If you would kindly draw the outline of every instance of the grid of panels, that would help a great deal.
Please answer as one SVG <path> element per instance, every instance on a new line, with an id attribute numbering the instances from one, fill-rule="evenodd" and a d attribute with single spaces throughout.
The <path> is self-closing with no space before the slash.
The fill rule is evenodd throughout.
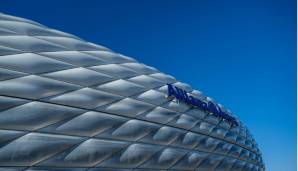
<path id="1" fill-rule="evenodd" d="M 238 127 L 231 127 L 228 123 L 202 111 L 166 98 L 167 90 L 166 82 L 186 90 L 192 95 L 205 100 L 213 100 L 186 84 L 178 81 L 173 77 L 160 72 L 154 68 L 142 64 L 131 58 L 114 52 L 104 47 L 86 42 L 72 35 L 48 28 L 32 21 L 6 15 L 0 13 L 0 143 L 0 169 L 23 170 L 72 170 L 76 169 L 81 170 L 185 170 L 246 170 L 263 171 L 264 167 L 260 152 L 255 141 L 242 122 Z"/>

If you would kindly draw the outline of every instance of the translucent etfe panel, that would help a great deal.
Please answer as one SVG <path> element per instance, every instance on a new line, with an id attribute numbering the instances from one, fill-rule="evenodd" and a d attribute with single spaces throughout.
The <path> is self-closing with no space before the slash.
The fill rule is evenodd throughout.
<path id="1" fill-rule="evenodd" d="M 0 138 L 1 136 L 0 143 L 3 147 L 4 145 L 9 143 L 15 139 L 20 137 L 24 135 L 25 134 L 27 133 L 23 131 L 6 130 L 1 130 L 0 128 Z"/>
<path id="2" fill-rule="evenodd" d="M 185 156 L 185 155 L 188 151 L 180 149 L 170 148 L 165 148 L 165 149 L 154 155 L 154 157 L 152 157 L 139 168 L 145 168 L 162 169 L 168 169 L 174 166 L 175 163 Z"/>
<path id="3" fill-rule="evenodd" d="M 195 118 L 191 116 L 183 114 L 182 114 L 178 116 L 169 123 L 169 125 L 174 125 L 172 126 L 179 127 L 184 129 L 188 129 L 187 130 L 191 128 L 198 122 L 200 121 Z"/>
<path id="4" fill-rule="evenodd" d="M 163 126 L 165 127 L 162 127 L 156 132 L 150 137 L 155 142 L 163 143 L 167 144 L 171 144 L 174 141 L 180 136 L 181 136 L 186 133 L 185 132 L 179 129 L 171 127 Z"/>
<path id="5" fill-rule="evenodd" d="M 0 96 L 0 112 L 1 112 L 10 108 L 12 108 L 16 106 L 22 105 L 22 104 L 30 102 L 29 100 L 22 99 L 18 98 L 14 98 L 10 97 Z"/>
<path id="6" fill-rule="evenodd" d="M 177 141 L 176 141 L 171 145 L 180 146 L 184 148 L 194 149 L 200 142 L 206 138 L 206 136 L 205 135 L 197 134 L 192 132 L 188 132 L 186 133 L 182 136 L 177 139 Z"/>
<path id="7" fill-rule="evenodd" d="M 143 163 L 148 160 L 156 153 L 162 149 L 162 148 L 163 147 L 146 144 L 131 144 L 130 146 L 117 153 L 112 156 L 107 160 L 103 162 L 98 165 L 100 167 L 104 166 L 105 167 L 109 167 L 128 168 L 133 168 L 137 167 Z"/>
<path id="8" fill-rule="evenodd" d="M 208 134 L 212 132 L 213 128 L 215 128 L 215 125 L 211 124 L 210 123 L 201 121 L 202 122 L 197 123 L 191 130 L 195 132 L 206 134 Z"/>
<path id="9" fill-rule="evenodd" d="M 225 158 L 225 160 L 224 158 L 216 168 L 215 171 L 222 171 L 231 170 L 231 169 L 234 164 L 236 160 L 237 159 L 231 158 Z"/>
<path id="10" fill-rule="evenodd" d="M 155 74 L 150 74 L 150 76 L 164 83 L 172 83 L 176 81 L 177 80 L 173 77 L 172 76 L 161 73 L 153 73 Z"/>
<path id="11" fill-rule="evenodd" d="M 216 127 L 212 130 L 212 131 L 211 135 L 219 138 L 224 139 L 225 136 L 228 130 L 225 129 L 218 126 Z"/>
<path id="12" fill-rule="evenodd" d="M 84 42 L 80 40 L 74 38 L 68 37 L 59 37 L 41 36 L 35 36 L 38 38 L 52 43 L 60 45 L 69 49 L 76 50 L 84 51 L 85 50 L 104 50 L 104 51 L 108 49 L 106 48 L 105 48 L 101 46 L 96 46 L 95 44 L 87 43 L 89 42 Z"/>
<path id="13" fill-rule="evenodd" d="M 208 113 L 202 110 L 195 108 L 191 109 L 190 109 L 185 112 L 186 115 L 189 115 L 197 119 L 198 120 L 200 120 L 204 118 L 208 115 Z"/>
<path id="14" fill-rule="evenodd" d="M 0 149 L 0 166 L 30 166 L 38 163 L 43 160 L 48 158 L 64 150 L 81 141 L 81 139 L 76 137 L 65 136 L 59 135 L 44 134 L 34 133 L 30 133 L 17 139 L 6 145 Z"/>
<path id="15" fill-rule="evenodd" d="M 127 79 L 130 81 L 143 86 L 149 88 L 154 88 L 159 87 L 163 85 L 163 83 L 156 79 L 146 75 L 142 75 L 134 77 Z"/>
<path id="16" fill-rule="evenodd" d="M 217 146 L 215 150 L 214 151 L 214 152 L 222 154 L 227 154 L 231 149 L 233 145 L 233 144 L 230 143 L 225 141 L 221 141 Z"/>
<path id="17" fill-rule="evenodd" d="M 98 108 L 98 110 L 102 110 L 106 112 L 111 113 L 127 116 L 135 116 L 143 113 L 154 108 L 154 106 L 150 104 L 139 101 L 129 98 L 125 98 L 125 99 L 118 101 L 110 105 L 102 107 L 103 108 Z"/>
<path id="18" fill-rule="evenodd" d="M 107 62 L 108 63 L 121 63 L 132 62 L 136 62 L 130 58 L 128 58 L 124 56 L 117 53 L 105 51 L 86 51 L 84 52 L 90 55 L 101 59 L 102 60 Z"/>
<path id="19" fill-rule="evenodd" d="M 0 167 L 0 171 L 22 171 L 27 168 L 25 167 Z"/>
<path id="20" fill-rule="evenodd" d="M 221 141 L 215 138 L 210 137 L 206 136 L 207 137 L 201 140 L 196 148 L 197 149 L 203 151 L 205 151 L 212 152 L 217 146 Z"/>
<path id="21" fill-rule="evenodd" d="M 210 155 L 204 159 L 200 164 L 198 167 L 198 170 L 207 171 L 214 170 L 220 163 L 224 158 L 224 156 L 212 155 Z"/>
<path id="22" fill-rule="evenodd" d="M 132 63 L 127 63 L 121 64 L 121 65 L 129 68 L 137 72 L 137 73 L 144 74 L 150 74 L 155 73 L 158 71 L 155 68 L 151 67 L 148 66 L 143 64 L 138 63 L 134 63 L 134 62 Z"/>
<path id="23" fill-rule="evenodd" d="M 103 91 L 106 91 L 115 94 L 123 96 L 129 96 L 133 95 L 137 93 L 143 92 L 147 89 L 146 88 L 140 85 L 124 80 L 120 79 L 115 81 L 114 81 L 103 84 L 96 87 L 96 89 Z"/>
<path id="24" fill-rule="evenodd" d="M 92 70 L 89 70 L 84 68 L 78 67 L 79 68 L 65 70 L 54 72 L 43 74 L 44 77 L 46 77 L 62 81 L 76 84 L 84 86 L 90 86 L 100 84 L 109 81 L 114 80 L 110 76 L 96 72 Z"/>
<path id="25" fill-rule="evenodd" d="M 58 34 L 58 32 L 55 32 L 45 27 L 41 27 L 40 25 L 33 24 L 25 22 L 13 21 L 4 20 L 0 20 L 0 28 L 4 28 L 12 31 L 19 34 L 26 35 L 37 36 L 35 35 L 44 36 L 66 36 L 64 35 Z"/>
<path id="26" fill-rule="evenodd" d="M 161 107 L 158 107 L 156 108 L 151 111 L 150 111 L 142 116 L 142 118 L 146 119 L 146 120 L 162 123 L 166 123 L 173 119 L 175 116 L 179 115 L 179 113 L 169 110 L 166 109 Z"/>
<path id="27" fill-rule="evenodd" d="M 135 171 L 139 169 L 131 169 L 117 168 L 110 168 L 102 167 L 99 167 L 95 168 L 89 168 L 88 171 Z"/>
<path id="28" fill-rule="evenodd" d="M 21 53 L 23 52 L 20 50 L 18 50 L 13 48 L 0 45 L 0 54 L 1 56 L 6 55 L 8 55 Z"/>
<path id="29" fill-rule="evenodd" d="M 0 28 L 0 36 L 10 36 L 18 34 L 17 33 L 13 31 L 11 31 L 8 29 L 4 28 Z"/>
<path id="30" fill-rule="evenodd" d="M 25 171 L 86 171 L 86 169 L 84 168 L 66 168 L 60 167 L 62 168 L 56 167 L 38 167 L 34 166 L 36 167 L 31 167 L 26 169 Z M 23 169 L 22 171 L 24 171 Z"/>
<path id="31" fill-rule="evenodd" d="M 31 76 L 21 77 L 19 78 L 2 81 L 0 85 L 0 95 L 5 95 L 19 97 L 33 99 L 38 99 L 47 97 L 59 94 L 80 88 L 79 86 L 54 80 L 49 79 L 33 75 L 29 75 Z"/>
<path id="32" fill-rule="evenodd" d="M 170 101 L 162 105 L 162 107 L 175 111 L 180 112 L 186 112 L 189 108 L 190 110 L 191 106 L 187 104 L 182 102 L 175 101 L 171 100 L 173 101 Z"/>
<path id="33" fill-rule="evenodd" d="M 39 39 L 35 38 L 31 36 L 1 36 L 0 39 L 0 46 L 4 46 L 19 50 L 26 52 L 32 52 L 59 51 L 63 51 L 68 49 L 59 45 L 55 44 Z"/>
<path id="34" fill-rule="evenodd" d="M 112 153 L 113 154 L 125 148 L 128 144 L 125 142 L 103 140 L 90 139 L 71 149 L 65 151 L 39 164 L 40 166 L 71 167 L 93 167 L 105 160 L 112 157 Z"/>
<path id="35" fill-rule="evenodd" d="M 48 99 L 51 103 L 52 102 L 60 104 L 72 106 L 89 109 L 93 109 L 97 107 L 105 105 L 121 99 L 123 98 L 120 96 L 105 92 L 88 88 L 84 88 L 79 90 L 63 94 L 58 96 L 52 97 Z"/>
<path id="36" fill-rule="evenodd" d="M 234 164 L 231 169 L 233 171 L 235 171 L 242 170 L 245 165 L 245 162 L 243 161 L 237 160 L 237 162 L 236 160 Z"/>
<path id="37" fill-rule="evenodd" d="M 209 114 L 205 116 L 207 117 L 204 118 L 204 121 L 208 122 L 212 124 L 217 125 L 221 120 L 221 119 L 213 115 Z"/>
<path id="38" fill-rule="evenodd" d="M 106 63 L 98 58 L 94 57 L 78 51 L 59 51 L 57 52 L 42 52 L 38 54 L 45 56 L 46 56 L 50 58 L 56 59 L 64 62 L 78 66 L 89 66 L 102 65 Z"/>
<path id="39" fill-rule="evenodd" d="M 130 141 L 135 141 L 139 139 L 156 130 L 161 127 L 160 125 L 148 122 L 133 119 L 124 123 L 120 126 L 118 127 L 107 135 L 104 136 L 115 138 L 118 139 L 122 139 Z"/>
<path id="40" fill-rule="evenodd" d="M 159 105 L 164 103 L 168 101 L 167 97 L 166 99 L 166 94 L 164 94 L 158 91 L 154 90 L 151 89 L 151 90 L 146 91 L 134 96 L 134 98 L 138 99 L 138 100 L 147 102 L 152 104 Z"/>
<path id="41" fill-rule="evenodd" d="M 90 137 L 108 131 L 112 129 L 113 130 L 120 127 L 120 126 L 128 121 L 128 119 L 123 117 L 108 114 L 97 112 L 89 111 L 69 120 L 65 122 L 60 122 L 57 124 L 53 125 L 42 130 L 44 131 L 53 132 L 63 134 L 69 134 L 73 135 L 86 136 Z M 108 139 L 111 136 L 107 136 Z"/>
<path id="42" fill-rule="evenodd" d="M 0 76 L 0 81 L 11 79 L 25 76 L 27 75 L 26 73 L 18 72 L 19 71 L 14 71 L 6 69 L 0 68 L 0 72 L 1 78 Z"/>
<path id="43" fill-rule="evenodd" d="M 111 76 L 115 78 L 126 78 L 138 75 L 136 72 L 128 68 L 121 66 L 118 64 L 110 64 L 106 65 L 100 65 L 91 67 L 89 68 L 98 72 L 104 73 Z"/>
<path id="44" fill-rule="evenodd" d="M 165 145 L 175 144 L 173 143 L 179 138 L 177 137 L 184 136 L 182 135 L 186 133 L 185 132 L 181 130 L 175 128 L 164 126 L 163 126 L 158 129 L 150 132 L 150 133 L 140 140 L 138 141 L 148 143 L 154 144 Z"/>
<path id="45" fill-rule="evenodd" d="M 35 130 L 60 121 L 73 117 L 84 112 L 84 110 L 56 105 L 46 103 L 36 102 L 31 102 L 0 112 L 0 128 L 7 129 L 30 130 Z"/>
<path id="46" fill-rule="evenodd" d="M 43 57 L 42 56 L 31 53 L 19 53 L 21 54 L 9 55 L 1 56 L 0 61 L 0 67 L 23 72 L 31 73 L 46 72 L 47 70 L 52 71 L 50 70 L 61 69 L 70 68 L 71 66 L 58 61 L 57 61 Z M 45 67 L 45 66 L 49 66 L 50 67 Z"/>
<path id="47" fill-rule="evenodd" d="M 189 152 L 172 167 L 172 169 L 183 170 L 192 170 L 196 169 L 201 162 L 210 155 L 210 154 L 202 152 Z"/>

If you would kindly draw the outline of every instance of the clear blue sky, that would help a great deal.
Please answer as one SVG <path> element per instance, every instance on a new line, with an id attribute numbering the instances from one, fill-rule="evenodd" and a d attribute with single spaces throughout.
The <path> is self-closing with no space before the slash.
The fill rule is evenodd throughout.
<path id="1" fill-rule="evenodd" d="M 34 20 L 53 28 L 74 34 L 86 40 L 106 46 L 116 51 L 135 58 L 144 63 L 155 67 L 164 72 L 174 76 L 178 79 L 191 85 L 205 94 L 212 97 L 229 108 L 240 117 L 250 130 L 259 144 L 268 171 L 296 171 L 296 0 L 214 0 L 210 1 L 202 0 L 132 0 L 64 1 L 58 0 L 40 1 L 0 0 L 0 8 L 1 12 Z"/>

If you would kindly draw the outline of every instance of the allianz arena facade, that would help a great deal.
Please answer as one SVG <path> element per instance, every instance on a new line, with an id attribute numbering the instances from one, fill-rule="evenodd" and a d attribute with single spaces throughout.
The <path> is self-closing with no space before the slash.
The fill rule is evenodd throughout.
<path id="1" fill-rule="evenodd" d="M 75 36 L 49 28 L 38 23 L 26 19 L 0 14 L 0 170 L 11 171 L 21 170 L 32 171 L 50 170 L 65 171 L 160 171 L 164 170 L 173 171 L 187 170 L 206 171 L 264 171 L 264 166 L 261 154 L 253 137 L 241 121 L 228 110 L 210 98 L 186 84 L 178 81 L 173 77 L 160 72 L 156 69 L 138 62 L 134 59 L 114 52 L 107 48 L 84 41 Z"/>

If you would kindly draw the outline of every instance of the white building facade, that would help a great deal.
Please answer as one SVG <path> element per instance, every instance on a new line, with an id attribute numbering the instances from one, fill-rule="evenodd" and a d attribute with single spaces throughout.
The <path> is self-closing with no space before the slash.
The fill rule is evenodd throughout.
<path id="1" fill-rule="evenodd" d="M 173 77 L 160 72 L 156 69 L 145 65 L 131 58 L 115 52 L 102 46 L 87 42 L 75 36 L 49 28 L 38 23 L 26 19 L 0 14 L 0 170 L 10 171 L 27 170 L 33 171 L 44 170 L 75 171 L 148 171 L 174 170 L 221 171 L 264 171 L 264 166 L 261 155 L 256 143 L 251 134 L 239 119 L 222 106 L 185 83 L 181 83 Z"/>

